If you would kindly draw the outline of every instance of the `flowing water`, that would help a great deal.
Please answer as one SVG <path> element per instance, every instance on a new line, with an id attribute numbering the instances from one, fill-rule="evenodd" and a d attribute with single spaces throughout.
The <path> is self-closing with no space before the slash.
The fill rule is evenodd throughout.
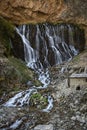
<path id="1" fill-rule="evenodd" d="M 79 43 L 78 38 L 78 36 L 76 40 L 74 37 L 74 31 L 75 31 L 72 26 L 68 25 L 64 25 L 56 26 L 58 25 L 52 26 L 49 24 L 43 24 L 41 25 L 25 25 L 19 26 L 19 28 L 17 30 L 18 33 L 21 37 L 23 41 L 24 47 L 25 56 L 25 60 L 28 66 L 34 69 L 37 68 L 43 69 L 43 67 L 46 68 L 50 66 L 51 66 L 55 65 L 60 64 L 64 61 L 66 61 L 70 59 L 75 55 L 77 55 L 79 50 L 74 48 L 76 47 L 74 46 L 75 42 Z"/>
<path id="2" fill-rule="evenodd" d="M 68 61 L 72 59 L 73 56 L 77 55 L 79 51 L 78 47 L 78 45 L 76 50 L 75 43 L 76 42 L 78 42 L 78 38 L 76 39 L 74 39 L 74 34 L 72 33 L 76 30 L 70 25 L 53 25 L 53 26 L 49 24 L 42 24 L 38 25 L 22 25 L 15 29 L 21 38 L 23 42 L 24 49 L 24 53 L 25 61 L 28 67 L 33 69 L 39 76 L 38 80 L 40 80 L 41 81 L 43 85 L 38 87 L 32 86 L 33 87 L 25 91 L 23 91 L 17 94 L 4 104 L 4 105 L 9 107 L 10 106 L 14 107 L 18 106 L 22 106 L 29 105 L 29 102 L 31 94 L 37 92 L 39 88 L 40 89 L 45 89 L 50 83 L 50 78 L 49 74 L 48 67 L 52 67 L 51 66 L 63 63 L 64 61 Z M 41 111 L 48 112 L 53 108 L 53 100 L 51 96 L 49 94 L 48 96 L 48 106 L 44 109 Z"/>

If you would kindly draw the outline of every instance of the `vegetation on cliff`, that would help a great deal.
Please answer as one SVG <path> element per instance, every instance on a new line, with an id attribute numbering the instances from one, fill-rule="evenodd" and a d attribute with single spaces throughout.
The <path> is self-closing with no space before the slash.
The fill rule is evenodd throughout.
<path id="1" fill-rule="evenodd" d="M 1 44 L 3 44 L 5 48 L 6 49 L 4 53 L 5 53 L 6 57 L 7 56 L 11 54 L 11 43 L 10 38 L 14 37 L 14 26 L 5 20 L 1 17 L 0 18 L 0 40 Z"/>

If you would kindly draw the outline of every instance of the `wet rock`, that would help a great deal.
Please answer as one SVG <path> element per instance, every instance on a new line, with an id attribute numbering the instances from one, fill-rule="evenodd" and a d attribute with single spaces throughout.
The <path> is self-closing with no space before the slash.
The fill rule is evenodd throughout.
<path id="1" fill-rule="evenodd" d="M 27 87 L 28 86 L 32 87 L 33 85 L 32 81 L 28 81 L 27 83 Z"/>
<path id="2" fill-rule="evenodd" d="M 36 124 L 39 124 L 46 123 L 49 117 L 49 114 L 43 113 L 39 111 L 40 112 L 36 111 L 30 111 L 28 107 L 24 108 L 20 108 L 12 107 L 14 108 L 8 107 L 0 106 L 0 130 L 5 130 L 3 129 L 10 130 L 10 129 L 14 130 L 16 129 L 25 130 L 29 129 L 30 130 L 34 127 L 35 127 Z"/>
<path id="3" fill-rule="evenodd" d="M 22 120 L 17 120 L 10 126 L 10 130 L 11 129 L 15 130 L 16 129 L 22 124 Z"/>
<path id="4" fill-rule="evenodd" d="M 75 122 L 76 118 L 74 115 L 72 118 L 71 116 L 71 120 L 74 120 Z"/>
<path id="5" fill-rule="evenodd" d="M 87 112 L 87 108 L 86 104 L 82 106 L 80 110 L 80 111 L 84 113 Z"/>
<path id="6" fill-rule="evenodd" d="M 53 125 L 51 124 L 47 125 L 38 125 L 33 129 L 36 130 L 53 130 Z"/>
<path id="7" fill-rule="evenodd" d="M 11 39 L 12 41 L 12 50 L 15 57 L 20 58 L 23 60 L 25 60 L 24 55 L 24 46 L 21 38 L 17 33 L 15 30 L 14 37 L 16 37 Z"/>

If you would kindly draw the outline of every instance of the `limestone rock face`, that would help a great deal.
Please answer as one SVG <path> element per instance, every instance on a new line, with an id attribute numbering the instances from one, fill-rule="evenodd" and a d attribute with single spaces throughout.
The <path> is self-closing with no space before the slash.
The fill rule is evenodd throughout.
<path id="1" fill-rule="evenodd" d="M 87 0 L 4 0 L 0 0 L 0 16 L 1 16 L 5 18 L 13 23 L 18 24 L 35 23 L 49 22 L 54 23 L 66 22 L 71 23 L 77 24 L 85 28 L 85 34 L 87 38 L 86 31 L 87 33 Z M 87 39 L 86 40 L 87 42 Z"/>
<path id="2" fill-rule="evenodd" d="M 4 1 L 0 1 L 0 14 L 5 17 L 12 21 L 12 22 L 19 23 L 35 23 L 40 22 L 53 21 L 57 21 L 58 18 L 60 14 L 61 13 L 65 10 L 67 6 L 60 0 L 48 0 L 50 1 L 46 0 L 24 0 L 26 1 L 22 0 L 6 0 L 3 2 Z"/>
<path id="3" fill-rule="evenodd" d="M 48 0 L 50 1 L 46 0 L 6 0 L 2 1 L 0 0 L 0 15 L 8 19 L 14 23 L 18 24 L 29 23 L 47 22 L 60 22 L 58 21 L 67 22 L 71 22 L 87 25 L 87 1 L 85 0 Z"/>

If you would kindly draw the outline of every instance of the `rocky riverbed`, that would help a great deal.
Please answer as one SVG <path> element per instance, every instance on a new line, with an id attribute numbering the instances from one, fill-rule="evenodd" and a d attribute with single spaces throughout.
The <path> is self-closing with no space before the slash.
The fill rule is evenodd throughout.
<path id="1" fill-rule="evenodd" d="M 53 98 L 54 102 L 54 106 L 52 110 L 49 112 L 43 112 L 39 109 L 27 106 L 23 107 L 6 107 L 2 105 L 0 107 L 0 130 L 24 130 L 24 129 L 27 130 L 74 130 L 72 129 L 81 130 L 86 130 L 87 128 L 87 87 L 86 85 L 80 86 L 68 86 L 68 77 L 73 73 L 77 72 L 81 73 L 86 67 L 87 59 L 87 51 L 84 52 L 77 56 L 70 62 L 51 68 L 50 75 L 52 80 L 51 81 L 50 85 L 49 85 L 47 90 L 41 90 L 40 94 L 41 93 L 50 93 Z"/>

